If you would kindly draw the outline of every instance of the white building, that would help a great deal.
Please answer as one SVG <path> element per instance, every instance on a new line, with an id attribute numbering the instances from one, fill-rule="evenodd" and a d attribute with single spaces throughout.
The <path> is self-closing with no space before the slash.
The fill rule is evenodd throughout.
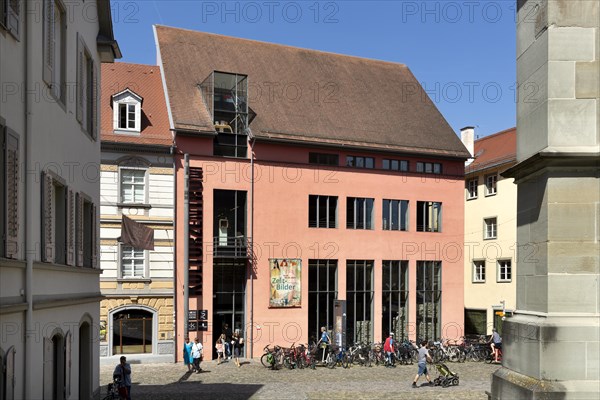
<path id="1" fill-rule="evenodd" d="M 174 348 L 173 282 L 174 278 L 174 236 L 173 232 L 174 200 L 174 167 L 171 152 L 173 141 L 170 129 L 160 70 L 157 66 L 121 63 L 102 66 L 103 81 L 101 99 L 101 128 L 102 150 L 101 181 L 101 267 L 103 271 L 100 284 L 104 298 L 101 303 L 100 316 L 102 325 L 100 351 L 102 357 L 125 354 L 149 354 L 155 360 L 172 361 Z M 154 250 L 137 249 L 118 241 L 121 234 L 121 222 L 123 215 L 154 229 Z"/>
<path id="2" fill-rule="evenodd" d="M 516 222 L 517 193 L 513 178 L 505 178 L 501 174 L 516 163 L 516 128 L 509 129 L 473 141 L 474 129 L 469 127 L 462 130 L 461 135 L 466 146 L 474 156 L 465 169 L 465 223 L 464 290 L 465 314 L 465 335 L 490 335 L 494 326 L 502 334 L 502 313 L 506 310 L 514 310 L 516 306 L 516 271 L 517 267 L 516 246 L 517 227 Z M 530 255 L 533 249 L 525 249 Z"/>
<path id="3" fill-rule="evenodd" d="M 100 291 L 99 287 L 98 242 L 99 168 L 100 152 L 98 102 L 99 98 L 100 64 L 120 57 L 120 51 L 113 34 L 109 1 L 70 2 L 69 7 L 61 0 L 0 0 L 0 139 L 3 143 L 0 179 L 0 229 L 2 241 L 0 251 L 0 399 L 88 399 L 99 389 L 98 332 Z"/>

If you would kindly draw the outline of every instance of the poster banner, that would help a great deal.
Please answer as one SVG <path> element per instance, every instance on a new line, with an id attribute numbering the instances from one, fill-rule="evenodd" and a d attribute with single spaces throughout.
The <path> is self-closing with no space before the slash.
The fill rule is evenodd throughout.
<path id="1" fill-rule="evenodd" d="M 270 298 L 269 307 L 301 307 L 301 259 L 269 259 L 270 273 Z"/>

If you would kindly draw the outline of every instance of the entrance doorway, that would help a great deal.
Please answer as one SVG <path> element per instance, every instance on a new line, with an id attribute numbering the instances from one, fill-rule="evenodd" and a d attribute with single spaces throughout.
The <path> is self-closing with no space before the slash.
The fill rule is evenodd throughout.
<path id="1" fill-rule="evenodd" d="M 243 337 L 244 334 L 245 314 L 244 316 L 245 305 L 246 263 L 246 259 L 236 259 L 224 258 L 214 260 L 213 303 L 213 337 L 215 341 L 223 331 L 224 324 L 227 324 L 232 333 L 238 329 Z M 215 348 L 212 344 L 213 353 L 213 357 L 217 357 Z"/>
<path id="2" fill-rule="evenodd" d="M 113 335 L 113 354 L 129 354 L 152 353 L 153 337 L 152 338 L 153 326 L 153 314 L 147 311 L 133 309 L 135 310 L 125 310 L 118 312 L 113 315 L 112 327 Z"/>

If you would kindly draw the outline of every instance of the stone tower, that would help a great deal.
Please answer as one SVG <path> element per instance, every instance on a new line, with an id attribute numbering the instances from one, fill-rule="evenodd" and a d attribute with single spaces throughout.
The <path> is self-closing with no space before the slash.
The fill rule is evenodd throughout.
<path id="1" fill-rule="evenodd" d="M 504 366 L 495 373 L 492 380 L 491 399 L 598 399 L 600 390 L 600 96 L 600 28 L 599 2 L 595 0 L 519 0 L 517 28 L 517 79 L 520 90 L 517 108 L 517 165 L 506 172 L 518 186 L 517 227 L 518 254 L 517 309 L 513 317 L 506 320 L 504 327 Z"/>

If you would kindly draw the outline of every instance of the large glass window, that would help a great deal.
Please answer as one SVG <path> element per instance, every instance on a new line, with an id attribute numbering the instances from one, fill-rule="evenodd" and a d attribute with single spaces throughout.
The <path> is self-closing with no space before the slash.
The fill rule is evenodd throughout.
<path id="1" fill-rule="evenodd" d="M 442 212 L 442 202 L 427 202 L 419 201 L 417 204 L 417 231 L 422 232 L 441 232 Z"/>
<path id="2" fill-rule="evenodd" d="M 373 343 L 373 298 L 374 294 L 373 285 L 373 260 L 347 260 L 347 267 L 346 275 L 347 305 L 347 340 L 349 344 L 357 342 L 368 343 Z"/>
<path id="3" fill-rule="evenodd" d="M 248 105 L 248 83 L 247 76 L 233 73 L 215 72 L 211 74 L 199 85 L 206 105 L 214 123 L 214 128 L 217 133 L 213 143 L 213 155 L 245 158 L 247 157 L 247 142 L 250 123 L 255 115 Z"/>
<path id="4" fill-rule="evenodd" d="M 392 331 L 398 340 L 403 340 L 407 338 L 407 333 L 406 329 L 408 321 L 408 261 L 383 261 L 382 268 L 382 333 L 384 339 Z"/>
<path id="5" fill-rule="evenodd" d="M 439 339 L 441 335 L 441 299 L 442 295 L 441 286 L 441 261 L 418 261 L 416 270 L 417 276 L 417 303 L 417 340 L 430 340 Z"/>
<path id="6" fill-rule="evenodd" d="M 406 200 L 392 200 L 384 199 L 383 202 L 382 216 L 383 220 L 383 230 L 391 230 L 408 231 L 408 211 L 409 202 Z"/>
<path id="7" fill-rule="evenodd" d="M 374 229 L 373 220 L 373 209 L 374 199 L 370 198 L 361 198 L 347 197 L 347 228 L 352 229 Z"/>
<path id="8" fill-rule="evenodd" d="M 318 341 L 320 337 L 320 327 L 324 326 L 331 332 L 333 328 L 334 316 L 334 300 L 337 299 L 337 260 L 309 260 L 309 296 L 308 305 L 309 313 L 308 317 L 309 323 L 309 342 Z"/>
<path id="9" fill-rule="evenodd" d="M 214 216 L 213 220 L 214 232 L 214 250 L 216 256 L 237 257 L 245 257 L 247 248 L 246 227 L 246 210 L 247 206 L 246 202 L 247 196 L 245 191 L 219 190 L 214 190 Z"/>
<path id="10" fill-rule="evenodd" d="M 316 228 L 337 228 L 337 208 L 338 198 L 335 196 L 309 195 L 309 227 Z"/>

